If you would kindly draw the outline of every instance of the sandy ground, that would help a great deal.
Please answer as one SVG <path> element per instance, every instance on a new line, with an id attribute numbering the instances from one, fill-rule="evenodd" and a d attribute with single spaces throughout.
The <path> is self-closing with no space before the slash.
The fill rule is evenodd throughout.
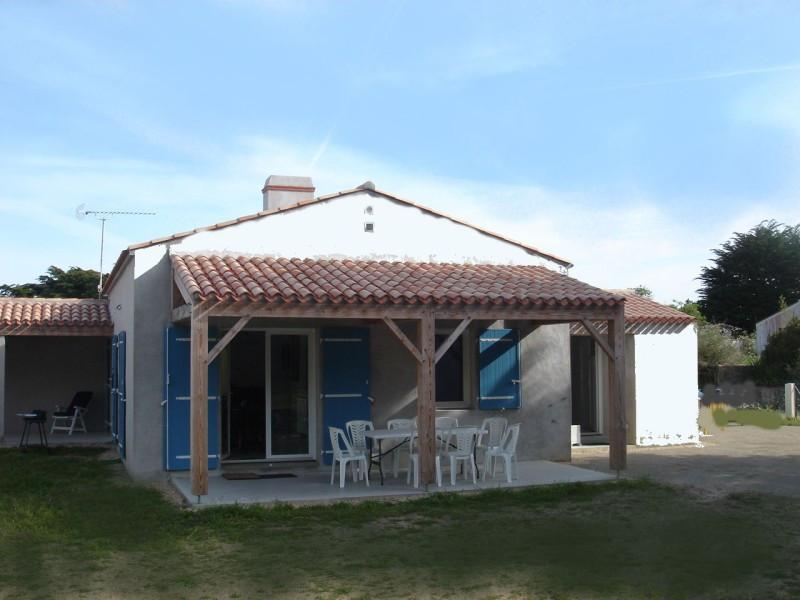
<path id="1" fill-rule="evenodd" d="M 711 430 L 711 436 L 703 437 L 699 446 L 649 447 L 628 447 L 628 468 L 623 475 L 629 477 L 647 477 L 655 481 L 693 487 L 706 493 L 723 495 L 733 492 L 755 492 L 770 493 L 800 498 L 800 427 L 783 427 L 771 430 L 750 426 L 732 426 L 722 429 Z M 608 447 L 574 447 L 572 465 L 608 472 Z"/>

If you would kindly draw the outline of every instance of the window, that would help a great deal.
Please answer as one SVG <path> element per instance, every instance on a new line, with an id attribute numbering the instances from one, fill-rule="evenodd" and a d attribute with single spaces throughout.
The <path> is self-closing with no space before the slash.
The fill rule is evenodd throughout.
<path id="1" fill-rule="evenodd" d="M 467 408 L 467 402 L 465 392 L 465 376 L 467 369 L 467 361 L 465 361 L 465 336 L 459 340 L 455 341 L 436 365 L 436 403 L 438 408 Z M 435 334 L 437 348 L 448 338 L 449 332 Z"/>

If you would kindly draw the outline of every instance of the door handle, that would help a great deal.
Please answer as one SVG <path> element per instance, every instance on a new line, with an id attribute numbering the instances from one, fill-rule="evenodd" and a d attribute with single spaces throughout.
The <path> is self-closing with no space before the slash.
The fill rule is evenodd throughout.
<path id="1" fill-rule="evenodd" d="M 512 379 L 511 382 L 512 384 L 516 385 L 520 384 L 520 380 L 518 379 Z"/>

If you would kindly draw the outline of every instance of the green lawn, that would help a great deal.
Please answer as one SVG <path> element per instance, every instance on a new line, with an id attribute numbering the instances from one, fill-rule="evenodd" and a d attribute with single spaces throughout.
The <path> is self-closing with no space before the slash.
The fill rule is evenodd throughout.
<path id="1" fill-rule="evenodd" d="M 738 495 L 711 502 L 677 490 L 641 481 L 593 485 L 573 485 L 465 496 L 445 494 L 414 501 L 309 507 L 182 509 L 165 500 L 159 491 L 129 482 L 118 462 L 100 460 L 97 450 L 62 450 L 49 454 L 0 449 L 0 597 L 179 598 L 374 597 L 524 598 L 789 598 L 800 592 L 800 529 L 797 502 L 764 496 Z"/>
<path id="2" fill-rule="evenodd" d="M 735 423 L 739 425 L 752 425 L 768 429 L 777 429 L 783 426 L 796 426 L 800 425 L 800 419 L 795 418 L 793 419 L 788 418 L 782 413 L 773 409 L 753 408 L 738 409 L 732 408 L 715 408 L 712 413 L 713 419 L 717 426 L 724 427 L 731 423 Z"/>

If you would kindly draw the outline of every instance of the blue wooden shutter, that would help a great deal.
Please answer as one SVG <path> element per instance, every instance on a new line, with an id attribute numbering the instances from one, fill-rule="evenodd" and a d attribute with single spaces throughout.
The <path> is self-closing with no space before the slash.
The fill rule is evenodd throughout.
<path id="1" fill-rule="evenodd" d="M 164 459 L 165 470 L 188 470 L 190 466 L 190 329 L 180 327 L 168 327 L 165 332 L 165 356 L 164 377 L 165 385 L 163 405 Z M 208 429 L 209 469 L 217 469 L 219 464 L 219 364 L 216 360 L 209 365 L 208 380 Z M 209 329 L 209 347 L 213 347 L 217 340 L 216 333 Z"/>
<path id="2" fill-rule="evenodd" d="M 110 378 L 109 417 L 109 424 L 111 429 L 112 439 L 116 441 L 117 435 L 117 404 L 118 382 L 118 363 L 117 359 L 118 343 L 118 336 L 113 334 L 111 344 L 111 354 L 110 365 L 111 369 Z"/>
<path id="3" fill-rule="evenodd" d="M 520 407 L 519 331 L 512 329 L 487 329 L 480 334 L 479 343 L 480 390 L 479 407 L 484 410 L 515 409 Z"/>
<path id="4" fill-rule="evenodd" d="M 330 438 L 328 431 L 329 426 L 344 428 L 346 422 L 352 420 L 367 420 L 371 419 L 370 392 L 370 333 L 368 328 L 323 328 L 321 334 L 323 368 L 322 377 L 324 462 L 329 465 L 332 461 Z"/>
<path id="5" fill-rule="evenodd" d="M 116 411 L 117 427 L 117 441 L 120 455 L 124 460 L 126 453 L 126 408 L 127 404 L 126 387 L 126 356 L 127 352 L 126 335 L 125 331 L 118 333 L 117 350 L 117 407 Z"/>

